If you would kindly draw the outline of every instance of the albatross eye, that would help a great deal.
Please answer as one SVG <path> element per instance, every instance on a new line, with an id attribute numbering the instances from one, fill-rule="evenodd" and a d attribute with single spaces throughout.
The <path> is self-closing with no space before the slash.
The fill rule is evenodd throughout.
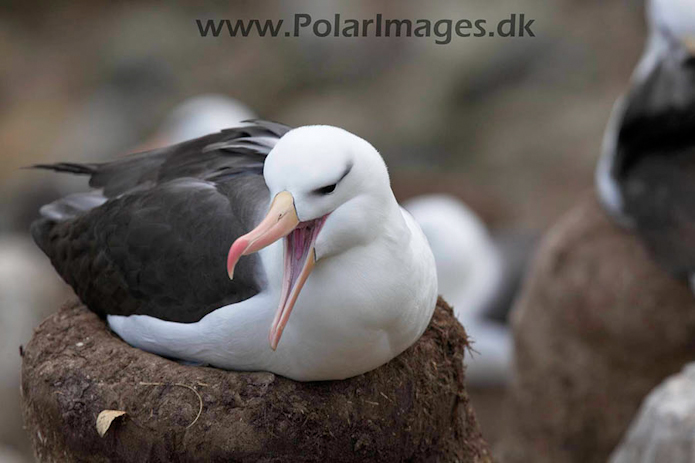
<path id="1" fill-rule="evenodd" d="M 337 183 L 333 184 L 322 187 L 315 190 L 314 191 L 315 194 L 323 195 L 327 195 L 331 193 L 336 189 Z"/>

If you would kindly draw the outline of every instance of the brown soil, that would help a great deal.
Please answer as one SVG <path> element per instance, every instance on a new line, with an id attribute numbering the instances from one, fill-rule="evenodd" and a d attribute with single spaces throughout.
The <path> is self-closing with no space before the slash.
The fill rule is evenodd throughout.
<path id="1" fill-rule="evenodd" d="M 343 381 L 299 383 L 266 372 L 242 373 L 203 367 L 185 366 L 128 346 L 108 330 L 104 322 L 78 303 L 70 303 L 40 325 L 23 354 L 22 385 L 24 420 L 40 462 L 193 462 L 272 462 L 423 461 L 490 462 L 487 446 L 481 435 L 464 386 L 463 354 L 467 346 L 466 334 L 446 303 L 440 299 L 429 329 L 416 344 L 394 360 L 372 372 Z M 106 409 L 127 411 L 127 415 L 115 421 L 102 439 L 95 428 L 97 414 Z"/>
<path id="2" fill-rule="evenodd" d="M 673 279 L 655 264 L 636 237 L 616 227 L 606 216 L 593 195 L 589 194 L 557 223 L 543 240 L 512 316 L 516 348 L 516 375 L 512 388 L 513 429 L 503 446 L 503 462 L 604 463 L 632 420 L 644 397 L 666 377 L 679 371 L 684 364 L 695 359 L 695 299 L 686 283 Z"/>

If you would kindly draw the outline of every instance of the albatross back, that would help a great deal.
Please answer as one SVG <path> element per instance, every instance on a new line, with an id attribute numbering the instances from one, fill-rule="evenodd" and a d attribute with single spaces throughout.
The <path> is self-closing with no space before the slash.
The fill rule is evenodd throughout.
<path id="1" fill-rule="evenodd" d="M 58 272 L 89 308 L 101 316 L 142 314 L 177 322 L 195 322 L 219 307 L 244 300 L 257 294 L 265 283 L 257 256 L 243 257 L 231 282 L 226 273 L 226 254 L 232 242 L 254 226 L 268 205 L 268 192 L 262 174 L 265 157 L 289 126 L 257 120 L 253 125 L 227 130 L 169 147 L 137 154 L 104 164 L 83 164 L 63 163 L 33 167 L 90 176 L 91 192 L 68 196 L 43 207 L 40 218 L 31 225 L 33 238 L 47 255 Z"/>

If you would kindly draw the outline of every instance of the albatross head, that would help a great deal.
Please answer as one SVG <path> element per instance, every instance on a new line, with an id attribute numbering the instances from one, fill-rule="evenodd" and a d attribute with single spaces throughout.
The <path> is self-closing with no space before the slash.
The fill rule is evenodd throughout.
<path id="1" fill-rule="evenodd" d="M 642 154 L 654 140 L 660 140 L 660 144 L 679 144 L 679 134 L 692 132 L 692 113 L 695 109 L 695 10 L 692 0 L 650 0 L 647 5 L 647 17 L 650 33 L 644 53 L 633 74 L 630 89 L 616 104 L 604 136 L 602 154 L 596 173 L 597 186 L 601 202 L 618 222 L 629 227 L 634 225 L 632 219 L 626 215 L 623 194 L 619 182 L 629 168 L 634 165 L 637 155 Z"/>
<path id="2" fill-rule="evenodd" d="M 270 329 L 269 340 L 271 348 L 275 350 L 301 290 L 315 265 L 323 258 L 339 254 L 355 246 L 369 242 L 380 230 L 387 217 L 389 206 L 396 204 L 391 191 L 386 167 L 379 153 L 366 141 L 344 130 L 328 126 L 308 126 L 295 129 L 283 136 L 269 154 L 264 164 L 264 178 L 273 198 L 267 215 L 255 229 L 237 239 L 230 249 L 228 257 L 228 270 L 231 279 L 239 257 L 256 252 L 284 237 L 284 272 L 280 303 Z"/>
<path id="3" fill-rule="evenodd" d="M 693 87 L 695 71 L 695 8 L 691 0 L 651 0 L 647 6 L 647 17 L 650 33 L 646 48 L 633 76 L 632 87 L 628 99 L 627 111 L 655 112 L 667 107 L 681 108 L 695 97 L 695 91 Z"/>

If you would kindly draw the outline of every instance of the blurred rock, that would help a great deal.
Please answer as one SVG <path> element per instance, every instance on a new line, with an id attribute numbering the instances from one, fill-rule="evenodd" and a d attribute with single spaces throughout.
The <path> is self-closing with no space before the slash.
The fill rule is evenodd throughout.
<path id="1" fill-rule="evenodd" d="M 690 463 L 695 461 L 695 364 L 691 363 L 684 368 L 682 372 L 667 379 L 648 395 L 627 434 L 610 459 L 610 463 Z"/>
<path id="2" fill-rule="evenodd" d="M 515 378 L 512 384 L 512 426 L 500 449 L 502 462 L 567 463 L 605 462 L 632 420 L 643 399 L 655 386 L 695 357 L 695 299 L 687 284 L 673 279 L 652 261 L 638 239 L 613 225 L 605 215 L 593 194 L 588 194 L 554 226 L 543 240 L 512 316 L 515 341 Z"/>

